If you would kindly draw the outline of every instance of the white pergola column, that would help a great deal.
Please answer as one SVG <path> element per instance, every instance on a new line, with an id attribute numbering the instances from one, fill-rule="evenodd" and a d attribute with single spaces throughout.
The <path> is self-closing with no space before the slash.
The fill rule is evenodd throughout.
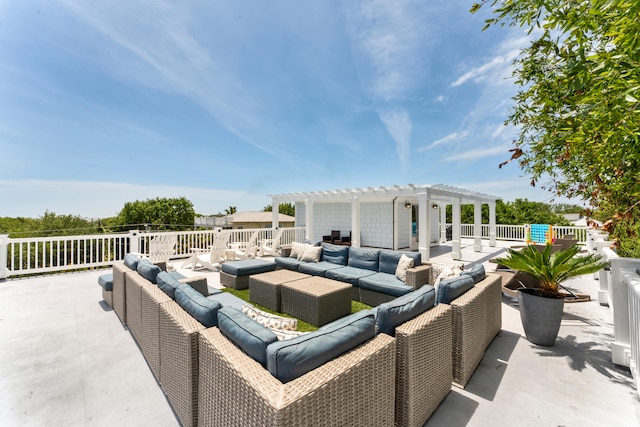
<path id="1" fill-rule="evenodd" d="M 392 246 L 393 250 L 398 250 L 399 242 L 399 218 L 401 211 L 399 207 L 400 203 L 396 198 L 393 203 L 393 216 L 396 220 L 393 223 L 393 228 L 392 232 L 393 238 Z M 411 235 L 410 238 L 411 240 Z"/>
<path id="2" fill-rule="evenodd" d="M 479 201 L 474 201 L 474 252 L 482 252 L 482 203 Z"/>
<path id="3" fill-rule="evenodd" d="M 488 202 L 489 210 L 489 238 L 490 242 L 489 243 L 490 247 L 496 247 L 496 202 Z"/>
<path id="4" fill-rule="evenodd" d="M 430 236 L 431 232 L 430 223 L 430 219 L 431 215 L 430 210 L 430 206 L 428 206 L 428 196 L 427 192 L 417 193 L 418 201 L 418 210 L 419 214 L 418 223 L 419 221 L 418 230 L 418 250 L 421 254 L 422 260 L 424 263 L 430 259 Z"/>
<path id="5" fill-rule="evenodd" d="M 305 222 L 306 220 L 305 228 L 305 239 L 310 240 L 314 240 L 313 231 L 313 206 L 314 204 L 312 200 L 305 200 Z"/>
<path id="6" fill-rule="evenodd" d="M 460 207 L 461 201 L 459 198 L 453 198 L 452 201 L 452 258 L 458 260 L 462 258 L 461 253 L 461 211 Z"/>
<path id="7" fill-rule="evenodd" d="M 439 204 L 440 222 L 440 241 L 441 245 L 446 243 L 446 226 L 447 228 L 446 219 L 446 204 Z"/>
<path id="8" fill-rule="evenodd" d="M 357 197 L 353 197 L 351 203 L 351 220 L 352 226 L 351 247 L 361 247 L 360 237 L 361 219 L 361 208 L 360 201 Z"/>

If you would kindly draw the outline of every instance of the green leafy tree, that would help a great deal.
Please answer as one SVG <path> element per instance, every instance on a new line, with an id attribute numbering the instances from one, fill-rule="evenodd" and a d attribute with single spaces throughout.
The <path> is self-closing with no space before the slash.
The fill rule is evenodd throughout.
<path id="1" fill-rule="evenodd" d="M 532 40 L 515 61 L 513 74 L 520 89 L 514 99 L 515 105 L 505 123 L 517 127 L 519 132 L 509 161 L 516 160 L 522 169 L 531 176 L 533 186 L 539 181 L 549 179 L 543 187 L 555 194 L 582 198 L 596 208 L 613 214 L 606 224 L 611 234 L 620 238 L 620 254 L 626 256 L 640 256 L 633 248 L 638 246 L 621 240 L 638 239 L 640 219 L 640 155 L 639 145 L 640 121 L 640 4 L 637 0 L 599 0 L 583 1 L 559 0 L 551 2 L 540 0 L 490 0 L 472 5 L 471 13 L 487 5 L 493 8 L 492 17 L 486 21 L 485 29 L 493 25 L 522 27 L 527 30 Z"/>
<path id="2" fill-rule="evenodd" d="M 226 209 L 225 210 L 225 214 L 227 215 L 231 215 L 237 212 L 237 208 L 234 206 L 230 206 Z"/>
<path id="3" fill-rule="evenodd" d="M 295 205 L 291 203 L 287 202 L 289 203 L 285 203 L 279 204 L 279 205 L 278 209 L 279 213 L 291 216 L 295 216 Z M 272 212 L 273 209 L 271 204 L 270 204 L 266 206 L 265 206 L 263 210 L 265 212 Z"/>
<path id="4" fill-rule="evenodd" d="M 555 212 L 554 206 L 541 202 L 528 201 L 527 199 L 516 199 L 515 201 L 505 203 L 500 200 L 496 200 L 496 223 L 501 224 L 511 224 L 515 225 L 530 224 L 539 224 L 570 225 L 570 221 Z M 470 224 L 474 223 L 474 205 L 461 205 L 461 223 L 466 224 Z M 482 221 L 485 225 L 489 223 L 489 212 L 488 205 L 483 204 L 482 209 Z M 451 223 L 451 205 L 447 206 L 447 222 Z"/>
<path id="5" fill-rule="evenodd" d="M 147 225 L 157 230 L 175 230 L 193 226 L 195 213 L 192 202 L 183 197 L 179 198 L 162 198 L 150 199 L 143 201 L 127 202 L 119 213 L 114 223 L 125 229 L 135 229 Z"/>

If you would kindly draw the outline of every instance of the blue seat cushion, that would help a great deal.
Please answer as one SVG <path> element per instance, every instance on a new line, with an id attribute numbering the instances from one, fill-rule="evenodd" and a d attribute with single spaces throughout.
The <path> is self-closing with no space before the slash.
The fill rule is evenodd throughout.
<path id="1" fill-rule="evenodd" d="M 391 301 L 379 305 L 375 310 L 376 316 L 376 332 L 394 336 L 396 327 L 412 319 L 434 307 L 436 297 L 434 288 L 429 285 L 425 285 L 417 290 L 410 292 Z"/>
<path id="2" fill-rule="evenodd" d="M 347 283 L 349 283 L 353 286 L 358 286 L 358 280 L 364 277 L 370 276 L 376 274 L 376 272 L 371 270 L 346 266 L 348 267 L 341 267 L 336 269 L 326 270 L 325 277 Z"/>
<path id="3" fill-rule="evenodd" d="M 248 304 L 247 302 L 229 292 L 224 292 L 220 291 L 207 297 L 209 299 L 216 301 L 220 303 L 222 307 L 233 307 L 241 311 L 242 306 Z"/>
<path id="4" fill-rule="evenodd" d="M 333 269 L 340 268 L 343 266 L 326 261 L 322 261 L 318 263 L 312 263 L 300 262 L 298 270 L 300 272 L 317 276 L 325 276 L 326 271 Z"/>
<path id="5" fill-rule="evenodd" d="M 349 247 L 347 246 L 335 245 L 328 243 L 322 242 L 322 261 L 324 261 L 335 264 L 339 266 L 346 266 L 348 261 Z"/>
<path id="6" fill-rule="evenodd" d="M 154 264 L 150 261 L 145 258 L 139 261 L 137 265 L 137 272 L 143 277 L 147 280 L 154 284 L 157 284 L 157 274 L 162 271 L 158 266 Z"/>
<path id="7" fill-rule="evenodd" d="M 313 332 L 294 338 L 272 343 L 267 348 L 267 368 L 272 375 L 284 383 L 291 381 L 356 347 L 374 337 L 375 333 L 375 320 L 372 310 L 364 310 L 334 321 Z"/>
<path id="8" fill-rule="evenodd" d="M 349 248 L 348 266 L 363 269 L 370 270 L 374 272 L 378 272 L 379 264 L 379 250 L 373 250 L 350 247 Z"/>
<path id="9" fill-rule="evenodd" d="M 108 273 L 110 274 L 106 274 L 99 276 L 98 281 L 99 285 L 103 287 L 105 291 L 112 291 L 113 289 L 113 273 Z"/>
<path id="10" fill-rule="evenodd" d="M 175 290 L 178 286 L 183 284 L 177 280 L 174 276 L 167 272 L 161 271 L 156 277 L 158 286 L 162 291 L 170 297 L 175 300 Z"/>
<path id="11" fill-rule="evenodd" d="M 175 289 L 175 301 L 188 313 L 206 327 L 217 326 L 217 312 L 222 306 L 220 302 L 207 298 L 187 284 L 181 284 Z"/>
<path id="12" fill-rule="evenodd" d="M 413 259 L 414 263 L 412 264 L 415 266 L 421 265 L 421 254 L 418 252 L 404 252 L 396 251 L 380 250 L 379 259 L 379 272 L 391 274 L 395 275 L 397 266 L 400 259 L 403 254 Z"/>
<path id="13" fill-rule="evenodd" d="M 137 265 L 140 260 L 140 258 L 133 254 L 129 253 L 127 254 L 126 254 L 124 258 L 124 262 L 125 266 L 126 266 L 132 270 L 136 270 L 137 269 Z"/>
<path id="14" fill-rule="evenodd" d="M 461 275 L 454 278 L 441 280 L 438 286 L 436 299 L 436 303 L 450 304 L 454 300 L 466 292 L 474 287 L 473 277 L 469 275 Z"/>
<path id="15" fill-rule="evenodd" d="M 276 257 L 275 262 L 277 266 L 278 267 L 294 271 L 298 271 L 301 261 L 297 260 L 297 258 L 285 257 Z"/>
<path id="16" fill-rule="evenodd" d="M 481 264 L 476 264 L 469 270 L 464 271 L 460 274 L 463 275 L 467 275 L 472 277 L 474 281 L 474 285 L 481 281 L 486 277 L 485 267 Z"/>
<path id="17" fill-rule="evenodd" d="M 407 285 L 396 277 L 394 274 L 382 273 L 375 273 L 375 274 L 358 279 L 358 286 L 368 290 L 382 293 L 393 296 L 401 296 L 413 291 L 413 287 Z"/>
<path id="18" fill-rule="evenodd" d="M 222 264 L 221 270 L 229 275 L 240 276 L 256 274 L 276 270 L 276 263 L 272 261 L 260 259 L 247 259 L 245 260 L 226 262 Z"/>
<path id="19" fill-rule="evenodd" d="M 233 307 L 223 307 L 217 312 L 218 320 L 218 326 L 223 335 L 239 347 L 247 354 L 262 365 L 266 367 L 266 351 L 268 345 L 277 341 L 277 336 L 270 330 L 256 321 L 250 318 L 240 311 Z"/>
<path id="20" fill-rule="evenodd" d="M 174 272 L 167 272 L 172 276 L 177 280 L 180 280 L 185 278 L 187 277 L 183 275 L 177 271 L 172 271 Z"/>

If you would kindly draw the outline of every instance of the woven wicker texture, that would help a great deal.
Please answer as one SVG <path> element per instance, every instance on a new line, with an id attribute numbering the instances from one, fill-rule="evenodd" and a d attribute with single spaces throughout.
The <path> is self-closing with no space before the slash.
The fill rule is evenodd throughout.
<path id="1" fill-rule="evenodd" d="M 147 280 L 134 271 L 126 273 L 125 283 L 126 281 L 126 315 L 128 328 L 135 339 L 139 344 L 141 337 L 142 319 L 141 288 L 145 286 L 154 286 Z"/>
<path id="2" fill-rule="evenodd" d="M 207 278 L 202 276 L 196 276 L 194 277 L 190 277 L 184 278 L 179 280 L 180 282 L 188 284 L 204 296 L 209 296 L 209 292 Z"/>
<path id="3" fill-rule="evenodd" d="M 440 304 L 434 308 L 396 328 L 396 344 L 397 348 L 396 371 L 396 403 L 395 420 L 396 426 L 422 426 L 451 390 L 452 376 L 452 362 L 451 358 L 452 338 L 452 309 L 449 305 Z"/>
<path id="4" fill-rule="evenodd" d="M 160 341 L 159 318 L 159 305 L 172 299 L 156 286 L 149 285 L 141 287 L 141 323 L 140 346 L 142 352 L 151 370 L 158 381 L 160 378 Z"/>
<path id="5" fill-rule="evenodd" d="M 377 306 L 383 303 L 388 302 L 393 300 L 398 297 L 383 293 L 370 290 L 362 288 L 359 288 L 359 300 L 363 303 L 372 306 Z"/>
<path id="6" fill-rule="evenodd" d="M 125 266 L 124 262 L 117 262 L 113 264 L 113 308 L 119 318 L 123 324 L 126 324 L 126 286 L 125 273 L 134 271 Z"/>
<path id="7" fill-rule="evenodd" d="M 160 383 L 169 401 L 183 426 L 196 426 L 198 409 L 197 390 L 198 364 L 198 333 L 206 328 L 187 313 L 173 300 L 160 305 L 159 313 L 160 325 Z"/>
<path id="8" fill-rule="evenodd" d="M 451 304 L 453 311 L 453 383 L 464 388 L 484 355 L 486 349 L 501 328 L 501 275 L 489 273 L 485 279 L 477 284 L 470 290 L 455 300 Z"/>
<path id="9" fill-rule="evenodd" d="M 109 307 L 113 308 L 113 291 L 106 291 L 103 287 L 102 290 L 102 295 L 103 299 L 107 304 Z"/>
<path id="10" fill-rule="evenodd" d="M 395 339 L 382 334 L 355 349 L 288 383 L 282 384 L 259 364 L 245 354 L 223 336 L 217 328 L 210 328 L 200 333 L 199 426 L 314 426 L 393 426 L 395 379 Z"/>
<path id="11" fill-rule="evenodd" d="M 406 285 L 410 286 L 416 289 L 420 288 L 423 284 L 430 284 L 434 282 L 431 279 L 432 274 L 431 271 L 431 264 L 422 264 L 422 265 L 411 268 L 407 270 L 406 279 Z"/>
<path id="12" fill-rule="evenodd" d="M 283 312 L 316 326 L 321 326 L 351 313 L 351 285 L 322 277 L 312 276 L 307 278 L 285 283 L 281 287 L 281 308 Z"/>
<path id="13" fill-rule="evenodd" d="M 281 291 L 281 285 L 284 283 L 310 277 L 309 275 L 289 270 L 276 270 L 270 272 L 262 273 L 250 276 L 249 283 L 249 299 L 253 302 L 275 311 L 280 312 Z"/>
<path id="14" fill-rule="evenodd" d="M 220 283 L 225 286 L 230 288 L 239 290 L 249 288 L 249 275 L 237 276 L 229 274 L 223 271 L 220 271 Z"/>

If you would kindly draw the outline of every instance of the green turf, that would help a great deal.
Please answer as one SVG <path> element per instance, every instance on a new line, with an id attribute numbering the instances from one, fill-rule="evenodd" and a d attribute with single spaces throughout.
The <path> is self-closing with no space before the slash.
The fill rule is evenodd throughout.
<path id="1" fill-rule="evenodd" d="M 260 310 L 285 317 L 293 318 L 293 316 L 271 310 L 258 304 L 255 304 L 249 301 L 249 289 L 238 290 L 230 288 L 223 288 L 222 291 L 231 293 L 241 299 L 250 303 L 255 306 Z M 308 332 L 317 330 L 319 328 L 299 319 L 298 320 L 298 325 L 297 330 L 301 332 Z M 371 309 L 372 307 L 361 302 L 351 300 L 351 312 L 354 313 L 363 310 Z"/>

